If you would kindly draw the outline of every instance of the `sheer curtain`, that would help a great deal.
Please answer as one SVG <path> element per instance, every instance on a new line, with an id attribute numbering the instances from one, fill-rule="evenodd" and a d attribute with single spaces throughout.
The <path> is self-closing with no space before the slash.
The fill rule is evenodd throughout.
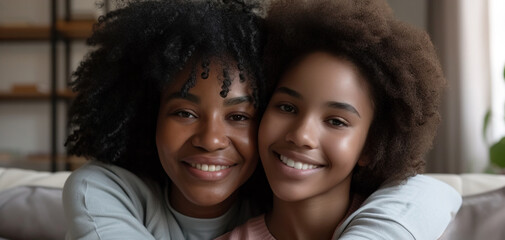
<path id="1" fill-rule="evenodd" d="M 489 0 L 490 30 L 490 55 L 491 63 L 490 67 L 491 71 L 491 84 L 492 88 L 491 93 L 491 106 L 492 112 L 490 125 L 488 135 L 488 140 L 492 143 L 500 140 L 505 134 L 505 81 L 504 77 L 505 57 L 505 29 L 503 26 L 505 22 L 505 1 L 501 0 Z"/>
<path id="2" fill-rule="evenodd" d="M 485 113 L 490 106 L 491 98 L 489 35 L 489 17 L 488 0 L 428 0 L 428 29 L 439 54 L 448 84 L 444 95 L 441 108 L 442 120 L 434 145 L 433 149 L 427 157 L 427 172 L 459 173 L 464 172 L 482 172 L 488 165 L 488 149 L 483 138 L 482 129 Z"/>

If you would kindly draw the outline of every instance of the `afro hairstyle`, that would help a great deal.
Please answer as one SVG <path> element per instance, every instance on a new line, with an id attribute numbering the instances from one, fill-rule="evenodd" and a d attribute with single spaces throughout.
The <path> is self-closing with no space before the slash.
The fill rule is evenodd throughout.
<path id="1" fill-rule="evenodd" d="M 70 109 L 69 125 L 71 132 L 66 142 L 69 153 L 99 161 L 120 166 L 140 176 L 154 179 L 160 182 L 168 179 L 162 167 L 158 155 L 155 141 L 156 123 L 160 102 L 160 97 L 164 88 L 173 81 L 175 75 L 194 59 L 201 65 L 202 73 L 192 71 L 181 91 L 186 93 L 197 81 L 197 74 L 206 79 L 210 59 L 223 59 L 220 64 L 230 63 L 223 68 L 221 97 L 225 97 L 228 92 L 231 81 L 226 69 L 234 68 L 239 70 L 240 81 L 247 82 L 253 91 L 255 105 L 261 109 L 265 104 L 264 89 L 265 83 L 262 74 L 262 55 L 265 38 L 263 34 L 263 19 L 256 13 L 261 6 L 253 1 L 230 0 L 224 1 L 151 0 L 148 1 L 123 1 L 118 4 L 119 8 L 100 17 L 93 30 L 93 35 L 86 41 L 92 48 L 73 74 L 72 87 L 78 94 Z"/>
<path id="2" fill-rule="evenodd" d="M 427 33 L 394 19 L 391 9 L 382 0 L 313 0 L 309 1 L 297 0 L 273 2 L 266 16 L 266 24 L 268 36 L 265 51 L 265 74 L 272 84 L 306 55 L 316 51 L 323 51 L 350 61 L 355 64 L 370 86 L 374 108 L 374 118 L 370 127 L 363 153 L 368 157 L 368 164 L 364 167 L 356 166 L 353 172 L 352 191 L 367 195 L 375 190 L 386 181 L 400 182 L 409 177 L 424 171 L 424 156 L 431 147 L 440 119 L 438 110 L 441 95 L 445 82 L 439 61 L 434 48 Z"/>

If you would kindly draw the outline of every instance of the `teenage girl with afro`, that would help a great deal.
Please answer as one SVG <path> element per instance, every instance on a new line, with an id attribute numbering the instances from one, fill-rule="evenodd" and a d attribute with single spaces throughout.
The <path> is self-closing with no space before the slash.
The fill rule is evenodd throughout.
<path id="1" fill-rule="evenodd" d="M 91 160 L 72 174 L 66 183 L 63 194 L 65 214 L 68 224 L 68 239 L 213 239 L 269 209 L 272 197 L 257 153 L 257 129 L 261 115 L 266 105 L 267 84 L 263 75 L 264 32 L 262 19 L 257 15 L 262 9 L 252 1 L 159 1 L 128 1 L 118 9 L 100 18 L 88 43 L 94 47 L 74 73 L 73 88 L 79 93 L 71 108 L 70 123 L 72 131 L 66 142 L 70 153 L 86 157 Z M 441 205 L 422 212 L 449 214 L 444 204 L 451 194 L 441 194 Z M 401 203 L 416 203 L 416 199 L 402 198 L 407 188 L 399 186 L 394 194 Z M 413 231 L 423 230 L 427 223 L 421 222 L 405 227 Z M 363 219 L 381 221 L 382 216 L 358 215 Z M 434 214 L 430 221 L 438 223 L 438 215 Z M 421 184 L 420 189 L 432 187 L 433 184 Z M 385 207 L 395 203 L 386 200 Z M 384 224 L 379 229 L 388 229 L 389 225 Z"/>
<path id="2" fill-rule="evenodd" d="M 436 239 L 440 237 L 461 204 L 461 196 L 451 187 L 427 176 L 417 175 L 423 172 L 424 156 L 431 146 L 440 118 L 438 111 L 441 92 L 445 82 L 434 48 L 427 34 L 396 20 L 383 2 L 370 0 L 313 0 L 309 1 L 277 1 L 272 4 L 266 19 L 268 34 L 265 62 L 267 79 L 276 84 L 260 124 L 258 137 L 261 162 L 274 194 L 272 210 L 251 220 L 219 239 Z M 433 212 L 434 208 L 445 209 L 440 213 Z M 368 219 L 363 216 L 375 216 Z"/>

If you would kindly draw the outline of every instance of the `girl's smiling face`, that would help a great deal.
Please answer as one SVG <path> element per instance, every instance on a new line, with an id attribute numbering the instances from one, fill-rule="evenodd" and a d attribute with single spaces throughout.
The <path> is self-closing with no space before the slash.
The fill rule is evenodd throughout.
<path id="1" fill-rule="evenodd" d="M 353 63 L 340 57 L 323 52 L 314 52 L 305 57 L 293 67 L 287 70 L 280 80 L 269 103 L 260 125 L 259 132 L 259 149 L 262 162 L 270 185 L 277 198 L 287 201 L 297 201 L 323 195 L 349 193 L 352 171 L 356 164 L 364 165 L 367 161 L 362 151 L 365 145 L 367 134 L 373 118 L 373 107 L 368 84 Z"/>
<path id="2" fill-rule="evenodd" d="M 247 81 L 243 83 L 239 82 L 238 70 L 230 70 L 229 75 L 233 80 L 229 88 L 230 90 L 225 98 L 220 96 L 222 81 L 223 68 L 215 61 L 211 61 L 209 74 L 207 79 L 197 78 L 195 86 L 189 89 L 186 95 L 181 94 L 180 90 L 190 74 L 191 68 L 191 63 L 177 75 L 174 82 L 163 93 L 157 122 L 156 141 L 159 157 L 165 171 L 172 181 L 170 200 L 173 207 L 178 211 L 188 216 L 204 218 L 220 216 L 229 209 L 234 200 L 234 193 L 252 174 L 258 161 L 257 144 L 257 119 L 251 89 Z"/>

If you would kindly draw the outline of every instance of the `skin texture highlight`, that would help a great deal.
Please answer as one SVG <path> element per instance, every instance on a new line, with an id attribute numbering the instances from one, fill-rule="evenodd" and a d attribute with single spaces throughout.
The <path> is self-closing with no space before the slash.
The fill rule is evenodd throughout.
<path id="1" fill-rule="evenodd" d="M 282 76 L 266 110 L 259 129 L 259 145 L 261 160 L 271 187 L 274 193 L 273 210 L 265 219 L 273 236 L 279 239 L 302 239 L 308 237 L 320 239 L 329 239 L 335 227 L 346 212 L 349 204 L 352 173 L 356 163 L 364 167 L 367 162 L 362 152 L 373 117 L 373 107 L 368 85 L 354 64 L 347 60 L 324 52 L 313 52 L 305 57 Z"/>
<path id="2" fill-rule="evenodd" d="M 174 209 L 187 216 L 202 218 L 216 217 L 225 213 L 235 201 L 237 197 L 235 192 L 253 173 L 258 160 L 256 132 L 257 126 L 256 109 L 252 100 L 252 91 L 247 84 L 239 81 L 238 71 L 230 71 L 231 83 L 230 90 L 225 98 L 220 96 L 222 81 L 218 78 L 223 70 L 218 61 L 211 61 L 208 79 L 197 79 L 196 84 L 185 95 L 180 92 L 181 87 L 185 82 L 190 70 L 190 64 L 175 77 L 174 84 L 167 87 L 162 95 L 157 123 L 156 136 L 156 143 L 161 163 L 165 171 L 171 180 L 170 201 Z"/>

